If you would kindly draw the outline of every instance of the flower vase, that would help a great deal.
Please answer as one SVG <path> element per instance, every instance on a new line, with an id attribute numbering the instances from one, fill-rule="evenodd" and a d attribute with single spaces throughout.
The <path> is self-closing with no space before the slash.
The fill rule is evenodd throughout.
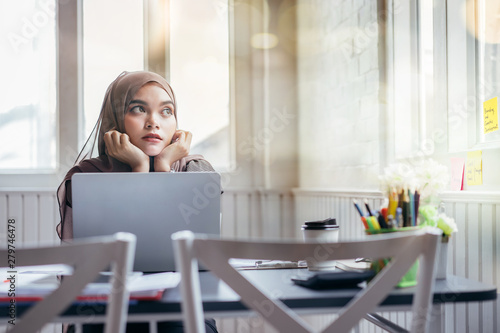
<path id="1" fill-rule="evenodd" d="M 447 236 L 443 236 L 440 241 L 438 246 L 439 248 L 437 255 L 436 262 L 437 262 L 436 273 L 436 279 L 446 279 L 447 273 L 447 265 L 448 251 L 449 237 Z"/>

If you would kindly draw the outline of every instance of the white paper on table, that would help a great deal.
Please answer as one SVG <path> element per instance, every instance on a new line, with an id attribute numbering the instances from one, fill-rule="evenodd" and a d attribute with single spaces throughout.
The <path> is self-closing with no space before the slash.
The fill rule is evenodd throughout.
<path id="1" fill-rule="evenodd" d="M 0 296 L 4 296 L 10 294 L 9 290 L 14 290 L 16 295 L 28 295 L 38 289 L 43 294 L 49 293 L 57 284 L 56 275 L 67 275 L 71 274 L 73 270 L 70 266 L 62 264 L 58 264 L 56 265 L 21 266 L 13 268 L 4 267 L 0 268 Z M 42 286 L 36 286 L 34 291 L 31 287 L 36 282 L 43 279 L 51 279 L 50 283 L 45 284 Z"/>
<path id="2" fill-rule="evenodd" d="M 296 261 L 269 260 L 245 259 L 231 258 L 228 262 L 233 267 L 237 269 L 269 269 L 292 268 L 301 268 L 306 267 L 306 263 L 303 261 L 296 262 Z"/>
<path id="3" fill-rule="evenodd" d="M 130 292 L 131 296 L 141 296 L 156 295 L 159 291 L 174 288 L 180 283 L 181 278 L 179 272 L 170 272 L 142 275 L 142 273 L 134 272 L 129 278 L 127 285 Z M 44 296 L 54 291 L 59 285 L 55 274 L 49 274 L 25 273 L 16 276 L 15 289 L 16 296 Z M 112 285 L 108 282 L 94 282 L 88 284 L 81 293 L 82 296 L 104 296 L 109 295 Z M 6 297 L 9 293 L 10 281 L 10 280 L 1 284 L 0 297 Z M 38 283 L 42 278 L 53 277 L 51 281 L 42 282 Z M 102 275 L 110 275 L 107 272 Z"/>

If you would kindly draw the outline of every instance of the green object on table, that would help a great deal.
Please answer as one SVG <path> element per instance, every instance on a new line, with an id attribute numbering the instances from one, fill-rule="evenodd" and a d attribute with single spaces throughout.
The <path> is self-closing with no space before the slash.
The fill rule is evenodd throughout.
<path id="1" fill-rule="evenodd" d="M 378 229 L 366 229 L 365 232 L 368 235 L 381 234 L 397 232 L 406 231 L 413 231 L 421 229 L 421 227 L 419 226 L 413 226 L 409 227 L 396 228 L 386 229 L 382 229 L 384 228 Z"/>
<path id="2" fill-rule="evenodd" d="M 414 264 L 410 268 L 407 273 L 403 276 L 396 286 L 402 288 L 415 286 L 417 283 L 418 263 L 417 259 Z M 390 259 L 380 259 L 378 260 L 374 260 L 371 265 L 371 269 L 378 273 L 389 263 Z"/>
<path id="3" fill-rule="evenodd" d="M 396 286 L 402 288 L 415 286 L 417 284 L 418 260 L 417 259 L 413 265 L 410 268 L 406 274 L 404 275 Z M 400 232 L 416 230 L 420 229 L 420 225 L 415 227 L 407 227 L 391 229 L 365 230 L 368 235 L 381 234 L 396 232 Z M 381 271 L 390 261 L 390 259 L 373 259 L 371 266 L 371 269 L 377 273 Z"/>

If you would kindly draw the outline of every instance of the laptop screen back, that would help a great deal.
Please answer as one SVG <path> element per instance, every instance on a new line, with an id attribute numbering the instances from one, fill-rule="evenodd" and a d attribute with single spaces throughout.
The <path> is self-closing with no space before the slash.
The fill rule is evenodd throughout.
<path id="1" fill-rule="evenodd" d="M 73 233 L 75 238 L 81 238 L 113 234 L 121 231 L 133 233 L 137 236 L 136 252 L 134 270 L 146 272 L 175 271 L 175 263 L 171 234 L 183 230 L 190 230 L 197 233 L 220 235 L 220 197 L 221 193 L 220 174 L 213 172 L 187 172 L 183 173 L 83 173 L 72 175 Z"/>

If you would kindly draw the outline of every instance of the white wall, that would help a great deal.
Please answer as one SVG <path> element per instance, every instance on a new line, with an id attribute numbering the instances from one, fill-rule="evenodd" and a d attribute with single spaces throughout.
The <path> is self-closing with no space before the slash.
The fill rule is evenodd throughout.
<path id="1" fill-rule="evenodd" d="M 298 30 L 299 131 L 300 183 L 301 187 L 360 188 L 377 188 L 376 177 L 379 172 L 380 159 L 379 144 L 379 131 L 380 113 L 378 101 L 379 83 L 377 10 L 377 1 L 319 1 L 299 1 Z"/>

